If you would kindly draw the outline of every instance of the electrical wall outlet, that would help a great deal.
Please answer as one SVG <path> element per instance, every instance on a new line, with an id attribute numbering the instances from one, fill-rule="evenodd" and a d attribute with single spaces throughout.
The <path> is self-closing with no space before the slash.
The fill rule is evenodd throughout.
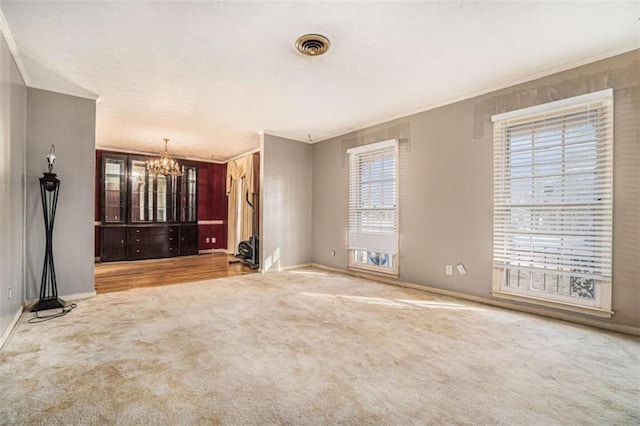
<path id="1" fill-rule="evenodd" d="M 445 270 L 446 275 L 453 275 L 453 269 L 452 265 L 446 265 Z"/>
<path id="2" fill-rule="evenodd" d="M 331 256 L 335 256 L 335 250 L 332 250 L 331 252 Z"/>
<path id="3" fill-rule="evenodd" d="M 8 299 L 11 300 L 12 298 L 12 289 L 10 288 L 8 288 Z"/>
<path id="4" fill-rule="evenodd" d="M 210 242 L 210 238 L 208 237 L 206 237 L 206 243 L 209 243 Z"/>
<path id="5" fill-rule="evenodd" d="M 211 243 L 216 243 L 216 238 L 215 237 L 211 237 Z"/>

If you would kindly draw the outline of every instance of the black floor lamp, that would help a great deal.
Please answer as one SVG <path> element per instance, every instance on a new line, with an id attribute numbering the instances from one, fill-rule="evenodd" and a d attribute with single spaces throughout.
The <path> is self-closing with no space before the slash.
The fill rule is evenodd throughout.
<path id="1" fill-rule="evenodd" d="M 52 171 L 55 158 L 55 147 L 53 144 L 47 157 L 48 167 L 48 172 L 44 173 L 43 177 L 39 178 L 41 198 L 44 216 L 46 239 L 46 245 L 39 300 L 30 310 L 32 312 L 55 309 L 64 309 L 65 306 L 64 301 L 58 298 L 57 287 L 53 254 L 53 228 L 59 191 L 60 181 Z"/>

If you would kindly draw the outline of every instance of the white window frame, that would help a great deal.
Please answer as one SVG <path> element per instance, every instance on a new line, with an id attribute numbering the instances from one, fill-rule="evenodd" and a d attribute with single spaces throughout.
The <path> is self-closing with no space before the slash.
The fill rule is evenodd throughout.
<path id="1" fill-rule="evenodd" d="M 399 205 L 398 201 L 399 185 L 399 151 L 397 138 L 352 148 L 347 150 L 349 160 L 348 219 L 348 233 L 347 238 L 349 257 L 349 268 L 354 270 L 394 277 L 398 277 Z M 359 158 L 369 155 L 374 155 L 389 150 L 393 151 L 394 165 L 394 189 L 395 195 L 394 204 L 392 208 L 387 205 L 379 208 L 376 206 L 364 207 L 360 205 L 356 193 L 360 188 L 361 176 L 359 175 L 355 166 Z M 387 229 L 382 236 L 379 229 L 369 233 L 361 227 L 356 219 L 356 213 L 366 211 L 371 212 L 377 210 L 392 211 L 391 217 L 395 217 L 395 224 L 386 223 Z M 377 239 L 376 234 L 384 240 L 375 242 L 386 248 L 364 246 L 361 237 Z M 386 261 L 387 265 L 377 266 L 369 260 L 376 259 L 376 255 Z"/>
<path id="2" fill-rule="evenodd" d="M 611 317 L 612 261 L 613 151 L 613 92 L 611 88 L 601 91 L 493 116 L 494 134 L 494 251 L 492 294 L 496 297 L 530 303 L 605 318 Z M 531 189 L 531 199 L 541 200 L 529 204 L 530 221 L 528 226 L 513 218 L 516 211 L 526 211 L 527 207 L 518 204 L 511 189 L 515 181 L 516 168 L 509 149 L 511 135 L 524 126 L 532 129 L 532 138 L 539 132 L 556 130 L 574 117 L 594 109 L 602 113 L 602 118 L 596 120 L 596 153 L 593 165 L 594 197 L 592 201 L 570 202 L 553 200 L 553 205 L 547 204 L 555 194 L 546 196 L 547 190 Z M 597 226 L 591 226 L 591 232 L 603 241 L 596 248 L 583 245 L 571 249 L 591 251 L 598 264 L 605 264 L 596 272 L 582 273 L 568 272 L 566 264 L 579 261 L 564 258 L 562 267 L 547 259 L 553 256 L 545 251 L 540 255 L 540 246 L 532 243 L 530 254 L 524 249 L 517 255 L 509 250 L 524 246 L 513 242 L 524 234 L 540 235 L 546 233 L 551 245 L 569 238 L 566 234 L 558 234 L 557 241 L 548 235 L 549 225 L 537 225 L 534 220 L 536 209 L 552 208 L 558 204 L 557 210 L 575 215 L 588 213 L 588 221 L 599 221 Z M 534 275 L 538 285 L 542 276 L 546 287 L 546 278 L 556 276 L 565 280 L 575 277 L 593 279 L 595 287 L 593 299 L 549 292 L 534 288 Z M 559 162 L 562 171 L 558 175 L 564 183 L 567 165 L 585 152 L 567 157 L 565 150 L 569 144 L 563 130 L 561 136 L 551 137 L 544 142 L 562 150 Z M 531 150 L 531 183 L 540 178 L 542 173 L 536 174 L 535 169 L 540 167 L 534 159 L 536 152 L 549 148 L 535 145 L 532 139 Z M 509 283 L 509 273 L 522 273 L 525 288 Z M 571 216 L 567 219 L 557 220 L 557 227 L 568 226 Z M 549 213 L 537 213 L 541 224 Z M 569 127 L 570 131 L 575 132 L 576 127 Z"/>

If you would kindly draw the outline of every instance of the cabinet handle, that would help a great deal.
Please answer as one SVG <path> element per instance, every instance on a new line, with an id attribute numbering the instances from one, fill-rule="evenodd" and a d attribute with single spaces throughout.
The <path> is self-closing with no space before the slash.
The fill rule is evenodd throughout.
<path id="1" fill-rule="evenodd" d="M 138 238 L 136 238 L 136 242 L 139 242 L 141 240 Z"/>
<path id="2" fill-rule="evenodd" d="M 121 240 L 121 244 L 124 244 L 124 240 Z"/>
<path id="3" fill-rule="evenodd" d="M 136 253 L 139 253 L 140 250 L 138 249 L 137 248 Z"/>
<path id="4" fill-rule="evenodd" d="M 168 239 L 171 241 L 174 239 L 171 237 Z"/>
<path id="5" fill-rule="evenodd" d="M 141 231 L 138 229 L 136 229 L 136 233 L 139 233 Z"/>
<path id="6" fill-rule="evenodd" d="M 171 251 L 174 249 L 171 247 L 168 249 Z"/>

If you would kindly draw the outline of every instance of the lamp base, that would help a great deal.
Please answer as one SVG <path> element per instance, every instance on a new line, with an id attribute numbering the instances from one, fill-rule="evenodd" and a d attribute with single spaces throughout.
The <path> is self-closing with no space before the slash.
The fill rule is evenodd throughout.
<path id="1" fill-rule="evenodd" d="M 31 307 L 30 312 L 35 312 L 47 310 L 58 309 L 64 309 L 66 303 L 62 299 L 56 298 L 49 298 L 45 299 L 41 299 L 35 304 Z"/>

